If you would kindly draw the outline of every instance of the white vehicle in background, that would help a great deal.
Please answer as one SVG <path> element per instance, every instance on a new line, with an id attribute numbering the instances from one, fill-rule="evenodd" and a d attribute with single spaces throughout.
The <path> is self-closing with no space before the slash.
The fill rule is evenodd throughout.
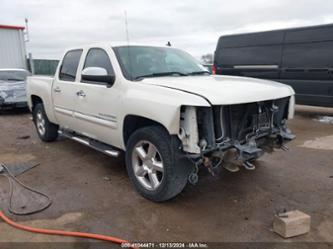
<path id="1" fill-rule="evenodd" d="M 121 151 L 125 151 L 127 172 L 137 191 L 147 198 L 154 201 L 165 201 L 179 194 L 189 181 L 194 184 L 198 179 L 198 168 L 202 166 L 214 174 L 214 170 L 221 165 L 230 170 L 236 170 L 240 168 L 230 166 L 230 158 L 236 159 L 247 169 L 254 169 L 252 162 L 266 151 L 271 151 L 275 148 L 283 148 L 284 144 L 294 138 L 286 126 L 287 120 L 294 116 L 294 90 L 290 87 L 279 83 L 249 78 L 210 75 L 195 59 L 185 52 L 175 48 L 153 46 L 99 44 L 74 48 L 66 51 L 54 77 L 28 77 L 28 101 L 39 136 L 43 141 L 55 141 L 60 134 L 112 156 L 118 156 Z"/>
<path id="2" fill-rule="evenodd" d="M 4 109 L 21 108 L 28 108 L 27 102 L 26 87 L 26 80 L 30 73 L 23 69 L 0 69 L 0 110 Z"/>

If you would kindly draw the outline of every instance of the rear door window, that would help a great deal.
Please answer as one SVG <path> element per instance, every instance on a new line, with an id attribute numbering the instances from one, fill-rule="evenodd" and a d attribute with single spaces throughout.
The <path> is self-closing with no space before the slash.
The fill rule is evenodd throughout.
<path id="1" fill-rule="evenodd" d="M 65 81 L 70 81 L 74 82 L 76 78 L 76 74 L 77 72 L 78 66 L 82 52 L 82 50 L 72 50 L 68 52 L 67 52 L 65 56 L 64 57 L 61 68 L 59 74 L 59 79 Z"/>

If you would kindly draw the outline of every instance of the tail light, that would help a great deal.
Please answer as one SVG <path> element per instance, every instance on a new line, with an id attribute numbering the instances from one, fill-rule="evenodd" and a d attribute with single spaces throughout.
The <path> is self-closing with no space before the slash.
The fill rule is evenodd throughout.
<path id="1" fill-rule="evenodd" d="M 214 63 L 212 66 L 212 74 L 214 74 L 215 76 L 216 72 L 216 67 Z"/>

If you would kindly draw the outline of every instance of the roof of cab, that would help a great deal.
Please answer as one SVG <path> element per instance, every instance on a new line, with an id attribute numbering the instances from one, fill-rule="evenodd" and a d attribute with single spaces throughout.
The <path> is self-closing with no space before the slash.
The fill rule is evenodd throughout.
<path id="1" fill-rule="evenodd" d="M 147 43 L 136 43 L 118 42 L 98 42 L 100 43 L 96 43 L 88 44 L 84 45 L 75 47 L 67 48 L 66 51 L 71 50 L 79 49 L 83 49 L 95 47 L 115 47 L 130 46 L 128 47 L 137 46 L 145 46 L 156 47 L 160 47 L 173 48 L 171 47 L 170 47 L 165 44 Z"/>

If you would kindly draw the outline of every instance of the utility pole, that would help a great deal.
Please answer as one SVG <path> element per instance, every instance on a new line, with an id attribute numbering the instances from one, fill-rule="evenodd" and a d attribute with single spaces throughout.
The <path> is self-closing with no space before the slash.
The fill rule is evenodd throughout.
<path id="1" fill-rule="evenodd" d="M 29 31 L 28 22 L 28 18 L 25 18 L 25 33 L 24 31 L 25 37 L 25 42 L 29 42 Z"/>

